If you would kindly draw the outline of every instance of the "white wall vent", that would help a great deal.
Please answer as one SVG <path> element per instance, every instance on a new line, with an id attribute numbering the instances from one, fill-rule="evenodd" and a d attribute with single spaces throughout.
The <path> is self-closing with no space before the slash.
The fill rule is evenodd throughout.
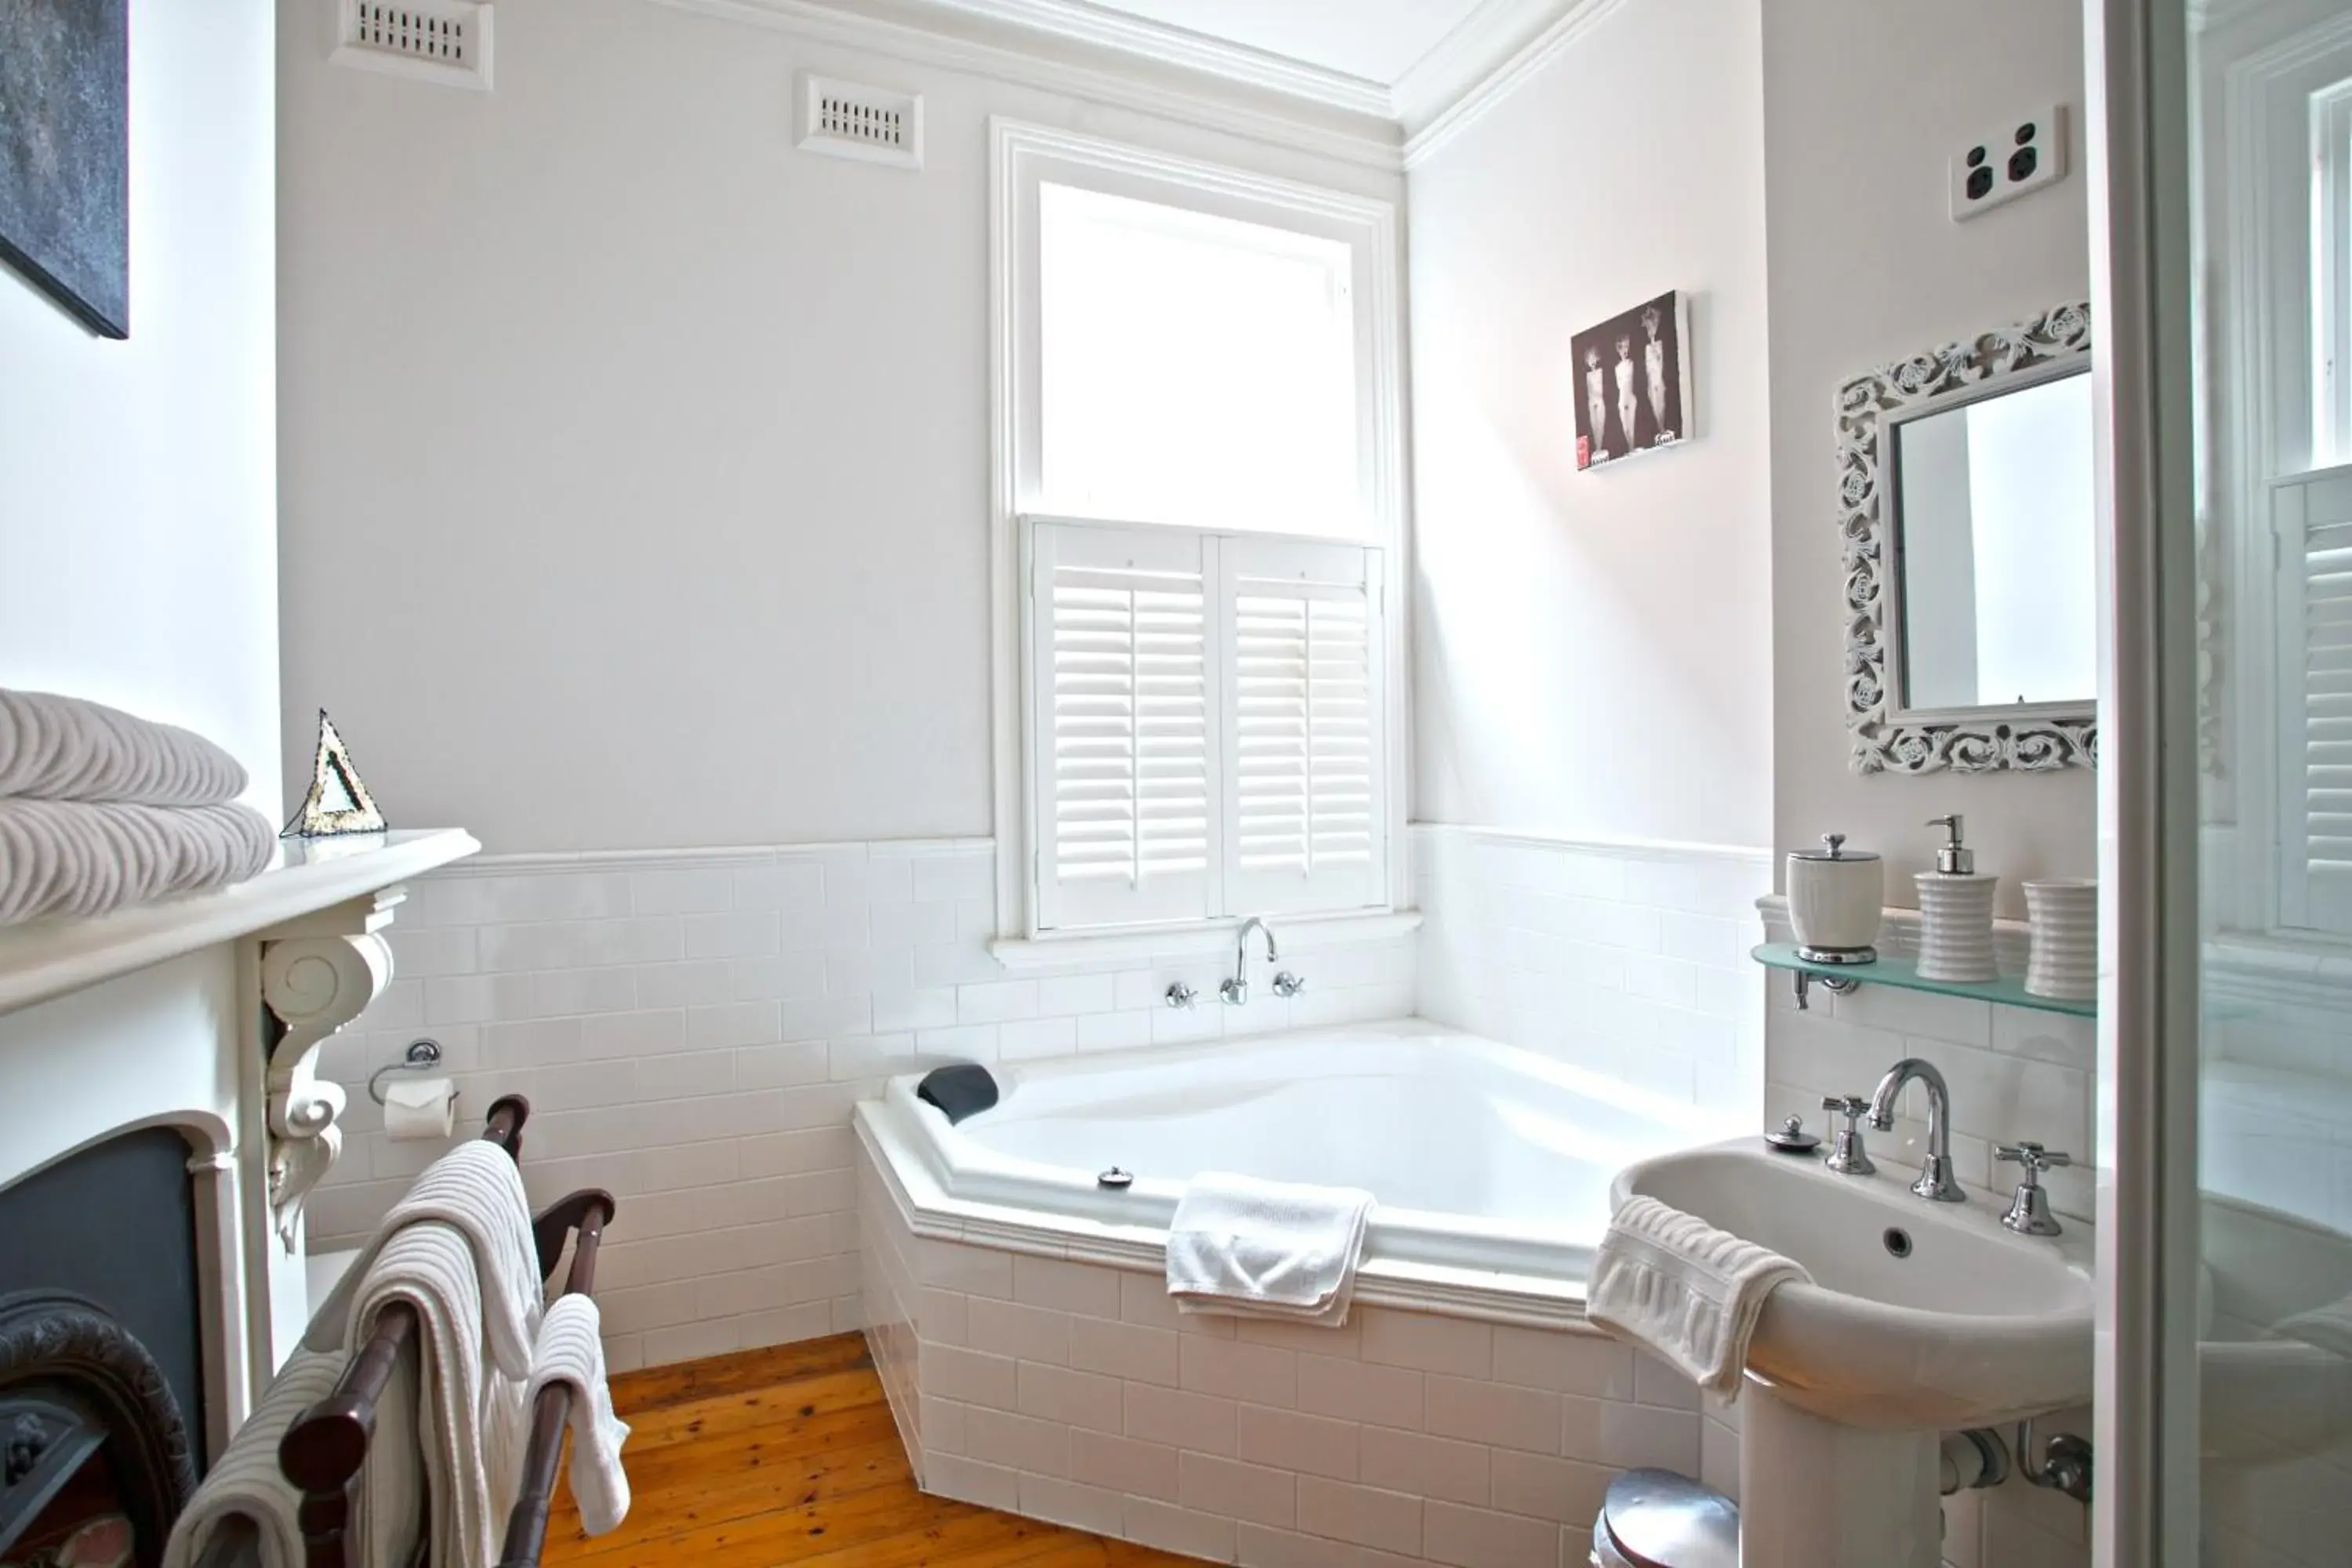
<path id="1" fill-rule="evenodd" d="M 481 89 L 491 86 L 492 5 L 486 0 L 338 0 L 338 46 L 330 58 L 336 63 Z"/>
<path id="2" fill-rule="evenodd" d="M 803 73 L 800 79 L 801 113 L 800 149 L 827 154 L 920 169 L 923 158 L 923 119 L 921 96 L 835 80 Z"/>

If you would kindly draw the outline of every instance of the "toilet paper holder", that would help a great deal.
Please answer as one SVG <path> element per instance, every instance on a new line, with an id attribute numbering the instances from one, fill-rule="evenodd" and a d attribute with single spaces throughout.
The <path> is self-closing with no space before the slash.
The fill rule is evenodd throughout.
<path id="1" fill-rule="evenodd" d="M 405 1049 L 403 1061 L 384 1066 L 370 1076 L 366 1087 L 370 1098 L 380 1107 L 387 1102 L 381 1086 L 381 1080 L 389 1074 L 405 1072 L 425 1072 L 439 1066 L 443 1058 L 443 1048 L 437 1041 L 428 1038 L 420 1038 L 411 1043 Z M 459 1095 L 453 1089 L 450 1103 L 454 1106 Z"/>

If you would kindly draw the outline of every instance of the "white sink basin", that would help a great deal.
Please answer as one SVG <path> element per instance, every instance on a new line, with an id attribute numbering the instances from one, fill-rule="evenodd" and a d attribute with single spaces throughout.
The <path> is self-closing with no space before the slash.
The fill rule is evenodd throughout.
<path id="1" fill-rule="evenodd" d="M 1612 1197 L 1644 1194 L 1800 1262 L 1814 1283 L 1784 1285 L 1768 1300 L 1751 1347 L 1748 1374 L 1790 1405 L 1845 1427 L 1935 1432 L 1996 1424 L 2089 1402 L 2093 1386 L 2094 1231 L 2071 1220 L 2058 1238 L 2020 1237 L 1998 1224 L 2008 1199 L 1971 1187 L 1966 1205 L 1929 1203 L 1906 1190 L 1917 1171 L 1898 1154 L 1874 1151 L 1878 1173 L 1857 1178 L 1828 1173 L 1818 1155 L 1780 1155 L 1750 1139 L 1646 1161 L 1618 1174 Z"/>

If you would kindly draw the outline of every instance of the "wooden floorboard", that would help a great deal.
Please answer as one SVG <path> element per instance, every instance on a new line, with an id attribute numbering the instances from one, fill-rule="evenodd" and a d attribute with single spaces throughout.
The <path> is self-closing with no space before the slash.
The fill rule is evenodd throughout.
<path id="1" fill-rule="evenodd" d="M 699 1568 L 1190 1568 L 1192 1560 L 924 1494 L 917 1489 L 862 1335 L 845 1336 L 620 1375 L 612 1384 L 615 1409 L 634 1429 L 625 1455 L 634 1496 L 630 1516 L 617 1531 L 594 1539 L 582 1533 L 567 1485 L 560 1489 L 543 1561 L 588 1568 L 637 1568 L 691 1563 Z"/>

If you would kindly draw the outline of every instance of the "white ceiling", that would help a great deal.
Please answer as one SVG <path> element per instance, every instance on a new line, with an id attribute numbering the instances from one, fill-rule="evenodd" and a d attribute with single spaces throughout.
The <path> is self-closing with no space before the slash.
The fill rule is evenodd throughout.
<path id="1" fill-rule="evenodd" d="M 1099 8 L 1194 32 L 1387 86 L 1393 85 L 1436 44 L 1480 6 L 1481 0 L 1093 0 Z"/>

